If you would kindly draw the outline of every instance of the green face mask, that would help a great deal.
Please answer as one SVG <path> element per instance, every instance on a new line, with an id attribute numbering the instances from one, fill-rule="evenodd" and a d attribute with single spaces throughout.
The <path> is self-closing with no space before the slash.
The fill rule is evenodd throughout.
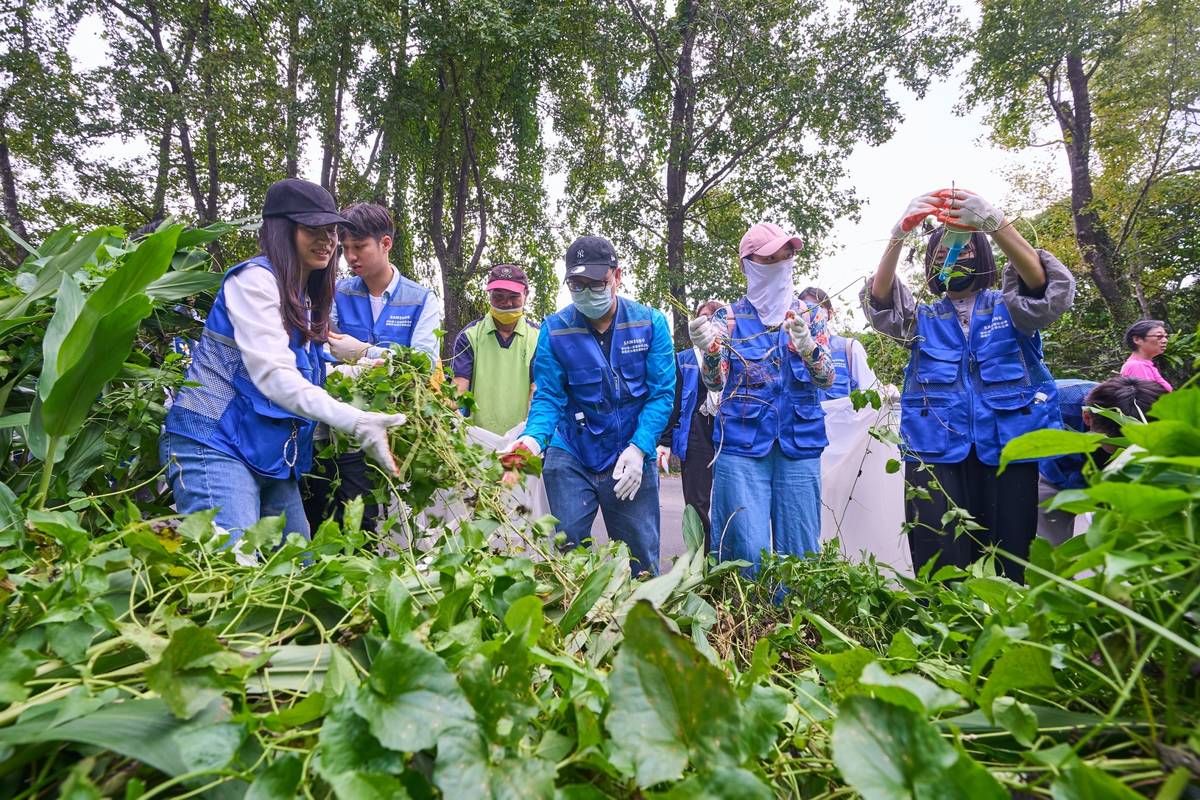
<path id="1" fill-rule="evenodd" d="M 511 309 L 501 309 L 491 305 L 490 310 L 491 314 L 495 321 L 501 324 L 506 325 L 512 324 L 518 321 L 524 314 L 523 308 Z"/>

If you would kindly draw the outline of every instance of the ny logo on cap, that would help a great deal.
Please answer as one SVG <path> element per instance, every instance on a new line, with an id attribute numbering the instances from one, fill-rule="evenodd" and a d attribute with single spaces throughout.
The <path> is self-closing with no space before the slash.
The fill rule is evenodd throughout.
<path id="1" fill-rule="evenodd" d="M 576 257 L 578 261 L 584 259 L 586 254 L 584 249 L 580 248 L 582 249 L 577 250 Z"/>

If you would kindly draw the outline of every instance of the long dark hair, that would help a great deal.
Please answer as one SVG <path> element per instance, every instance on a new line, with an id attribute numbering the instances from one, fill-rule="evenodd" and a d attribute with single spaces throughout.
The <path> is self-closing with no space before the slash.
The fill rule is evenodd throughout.
<path id="1" fill-rule="evenodd" d="M 971 240 L 975 254 L 974 280 L 970 287 L 970 291 L 981 291 L 995 285 L 997 276 L 994 256 L 989 239 L 984 233 L 977 231 L 972 233 Z M 924 260 L 926 283 L 930 291 L 936 295 L 942 295 L 946 290 L 939 275 L 942 264 L 936 264 L 935 259 L 940 242 L 946 230 L 944 226 L 936 229 L 931 234 L 927 243 Z"/>
<path id="2" fill-rule="evenodd" d="M 259 231 L 260 252 L 272 265 L 281 300 L 280 308 L 286 331 L 305 343 L 314 341 L 323 342 L 327 339 L 330 311 L 335 290 L 337 247 L 326 268 L 311 272 L 305 285 L 301 285 L 303 271 L 296 249 L 295 241 L 296 223 L 285 217 L 265 217 Z"/>
<path id="3" fill-rule="evenodd" d="M 1134 323 L 1127 330 L 1124 335 L 1124 343 L 1127 349 L 1132 352 L 1138 348 L 1135 339 L 1143 339 L 1147 338 L 1151 331 L 1158 327 L 1162 327 L 1165 332 L 1166 327 L 1164 322 L 1160 320 L 1146 319 Z"/>

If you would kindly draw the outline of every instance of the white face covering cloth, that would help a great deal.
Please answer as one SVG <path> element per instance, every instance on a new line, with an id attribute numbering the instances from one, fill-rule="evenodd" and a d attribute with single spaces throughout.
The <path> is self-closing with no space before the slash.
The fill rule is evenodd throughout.
<path id="1" fill-rule="evenodd" d="M 768 327 L 781 325 L 786 312 L 791 307 L 795 294 L 795 290 L 793 282 L 794 258 L 770 265 L 756 263 L 745 257 L 742 261 L 742 267 L 747 279 L 747 297 L 757 311 L 761 322 Z"/>

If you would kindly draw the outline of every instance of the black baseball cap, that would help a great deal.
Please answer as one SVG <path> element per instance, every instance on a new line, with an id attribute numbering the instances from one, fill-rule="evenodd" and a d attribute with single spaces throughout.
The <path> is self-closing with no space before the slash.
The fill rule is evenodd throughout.
<path id="1" fill-rule="evenodd" d="M 610 270 L 617 268 L 617 257 L 611 242 L 603 237 L 593 236 L 584 236 L 576 239 L 567 249 L 565 257 L 567 279 L 582 276 L 592 280 L 601 280 L 606 278 Z"/>
<path id="2" fill-rule="evenodd" d="M 262 214 L 263 218 L 272 217 L 285 217 L 297 223 L 312 227 L 320 227 L 332 224 L 349 224 L 347 220 L 338 213 L 332 195 L 320 185 L 300 179 L 289 178 L 275 182 L 268 188 Z"/>

